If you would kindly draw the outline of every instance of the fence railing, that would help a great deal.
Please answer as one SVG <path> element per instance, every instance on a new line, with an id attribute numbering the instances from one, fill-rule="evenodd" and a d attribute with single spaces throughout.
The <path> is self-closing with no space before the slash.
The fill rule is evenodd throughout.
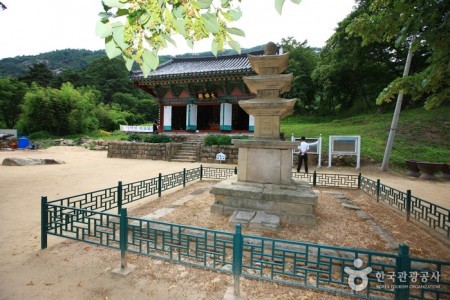
<path id="1" fill-rule="evenodd" d="M 385 253 L 374 251 L 267 238 L 242 234 L 239 225 L 234 233 L 130 217 L 123 205 L 151 196 L 195 180 L 208 179 L 225 179 L 237 173 L 237 169 L 221 168 L 206 168 L 202 166 L 196 168 L 132 183 L 124 184 L 120 182 L 114 187 L 48 202 L 46 197 L 42 197 L 41 248 L 47 248 L 47 235 L 54 235 L 121 250 L 122 267 L 126 267 L 126 252 L 132 252 L 233 274 L 235 281 L 235 293 L 239 292 L 239 280 L 241 276 L 266 280 L 358 297 L 374 299 L 394 298 L 399 299 L 442 299 L 450 297 L 450 262 L 437 261 L 410 257 L 406 245 L 402 245 L 398 253 Z M 404 193 L 359 175 L 321 174 L 293 173 L 293 177 L 303 179 L 315 186 L 329 186 L 343 188 L 360 188 L 376 198 L 407 214 L 435 229 L 446 231 L 448 237 L 449 211 L 417 197 L 412 197 L 410 191 Z M 370 267 L 371 271 L 367 275 L 367 285 L 362 289 L 358 289 L 365 281 L 360 272 Z M 118 214 L 104 212 L 118 207 Z"/>
<path id="2" fill-rule="evenodd" d="M 379 180 L 375 181 L 361 176 L 361 187 L 365 192 L 374 197 L 379 201 L 385 203 L 399 211 L 404 212 L 408 221 L 412 217 L 421 223 L 426 225 L 450 238 L 450 210 L 417 197 L 411 195 L 411 189 L 404 192 L 398 190 L 383 184 Z"/>

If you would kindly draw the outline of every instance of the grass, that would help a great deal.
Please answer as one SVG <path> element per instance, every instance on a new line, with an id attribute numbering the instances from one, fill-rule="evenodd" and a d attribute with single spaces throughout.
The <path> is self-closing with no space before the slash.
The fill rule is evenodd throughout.
<path id="1" fill-rule="evenodd" d="M 421 108 L 403 110 L 400 114 L 400 118 L 397 128 L 390 159 L 390 167 L 397 169 L 404 169 L 404 159 L 412 159 L 431 162 L 450 162 L 450 106 L 442 106 L 429 112 Z M 358 115 L 340 119 L 331 117 L 319 119 L 310 116 L 304 117 L 297 115 L 286 118 L 282 121 L 280 130 L 289 138 L 291 134 L 295 136 L 318 137 L 321 133 L 323 142 L 322 150 L 328 154 L 329 135 L 361 135 L 361 157 L 372 157 L 378 164 L 382 162 L 391 125 L 393 113 L 370 113 L 372 114 Z"/>

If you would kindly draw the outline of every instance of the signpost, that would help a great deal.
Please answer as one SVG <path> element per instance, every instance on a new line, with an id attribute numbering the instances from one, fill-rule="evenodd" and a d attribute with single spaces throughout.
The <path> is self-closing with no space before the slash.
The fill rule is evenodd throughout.
<path id="1" fill-rule="evenodd" d="M 357 155 L 357 161 L 356 168 L 359 169 L 360 167 L 360 148 L 361 136 L 329 136 L 329 152 L 328 167 L 331 167 L 332 163 L 332 155 Z"/>

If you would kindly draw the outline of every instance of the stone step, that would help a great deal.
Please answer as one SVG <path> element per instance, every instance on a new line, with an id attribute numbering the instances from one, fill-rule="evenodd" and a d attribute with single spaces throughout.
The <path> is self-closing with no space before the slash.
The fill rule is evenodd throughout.
<path id="1" fill-rule="evenodd" d="M 175 156 L 170 160 L 180 159 L 184 160 L 188 160 L 191 161 L 191 160 L 195 161 L 195 157 L 193 156 Z"/>
<path id="2" fill-rule="evenodd" d="M 176 154 L 177 155 L 191 155 L 195 156 L 196 155 L 196 151 L 183 150 L 179 150 Z"/>
<path id="3" fill-rule="evenodd" d="M 173 158 L 169 161 L 176 162 L 196 162 L 196 160 L 194 159 L 181 159 Z"/>

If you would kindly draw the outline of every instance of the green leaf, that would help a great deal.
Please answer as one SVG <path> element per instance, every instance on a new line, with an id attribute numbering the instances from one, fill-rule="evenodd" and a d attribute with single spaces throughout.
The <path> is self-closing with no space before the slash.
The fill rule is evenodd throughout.
<path id="1" fill-rule="evenodd" d="M 121 52 L 120 48 L 118 48 L 112 36 L 108 36 L 110 37 L 105 38 L 105 50 L 107 55 L 109 59 L 116 57 L 121 54 Z"/>
<path id="2" fill-rule="evenodd" d="M 145 64 L 140 64 L 140 69 L 142 70 L 144 78 L 145 76 L 146 78 L 149 74 L 151 70 L 151 68 Z"/>
<path id="3" fill-rule="evenodd" d="M 285 0 L 275 0 L 275 7 L 277 11 L 280 15 L 282 14 L 282 10 Z"/>
<path id="4" fill-rule="evenodd" d="M 212 1 L 214 0 L 197 0 L 197 2 L 200 7 L 200 8 L 204 9 L 208 9 L 212 4 Z"/>
<path id="5" fill-rule="evenodd" d="M 226 28 L 226 31 L 231 34 L 245 37 L 245 32 L 242 30 L 238 28 Z"/>
<path id="6" fill-rule="evenodd" d="M 116 16 L 121 16 L 128 15 L 129 13 L 128 9 L 119 9 L 116 14 Z"/>
<path id="7" fill-rule="evenodd" d="M 228 42 L 228 45 L 233 49 L 240 54 L 241 52 L 241 47 L 239 43 L 239 42 L 232 40 Z"/>
<path id="8" fill-rule="evenodd" d="M 226 8 L 230 6 L 230 5 L 229 1 L 231 0 L 221 0 L 221 6 L 224 8 Z"/>
<path id="9" fill-rule="evenodd" d="M 153 70 L 157 68 L 159 64 L 159 58 L 157 54 L 152 51 L 145 49 L 143 53 L 142 57 L 144 64 L 148 66 L 149 68 Z"/>
<path id="10" fill-rule="evenodd" d="M 175 18 L 183 18 L 185 15 L 186 11 L 184 6 L 180 5 L 175 7 L 174 7 L 172 11 L 173 14 Z"/>
<path id="11" fill-rule="evenodd" d="M 194 45 L 193 40 L 191 39 L 186 39 L 186 42 L 188 46 L 192 49 Z"/>
<path id="12" fill-rule="evenodd" d="M 119 22 L 115 22 L 112 26 L 112 31 L 113 37 L 116 43 L 121 49 L 125 49 L 128 48 L 128 44 L 124 42 L 124 31 L 125 27 L 124 24 L 123 24 Z"/>
<path id="13" fill-rule="evenodd" d="M 292 0 L 290 1 L 296 4 L 300 4 L 302 0 Z"/>
<path id="14" fill-rule="evenodd" d="M 104 5 L 109 6 L 107 7 L 121 8 L 125 8 L 125 4 L 120 2 L 119 0 L 102 0 Z"/>
<path id="15" fill-rule="evenodd" d="M 217 20 L 217 19 L 216 15 L 212 14 L 204 14 L 204 23 L 206 30 L 212 33 L 218 33 L 220 30 L 220 26 Z"/>
<path id="16" fill-rule="evenodd" d="M 112 16 L 113 16 L 113 14 L 109 12 L 101 12 L 97 15 L 103 19 L 107 19 Z"/>
<path id="17" fill-rule="evenodd" d="M 219 45 L 216 41 L 213 41 L 211 46 L 211 50 L 213 54 L 213 55 L 217 57 L 218 53 Z"/>
<path id="18" fill-rule="evenodd" d="M 230 10 L 229 13 L 230 18 L 234 21 L 235 21 L 239 20 L 242 16 L 242 13 L 239 8 L 235 10 Z"/>
<path id="19" fill-rule="evenodd" d="M 174 46 L 176 47 L 177 46 L 175 41 L 173 40 L 169 34 L 165 34 L 167 35 L 164 35 L 164 38 Z"/>
<path id="20" fill-rule="evenodd" d="M 183 19 L 176 19 L 174 22 L 175 28 L 178 33 L 183 36 L 186 36 L 186 28 L 185 30 L 186 21 Z"/>
<path id="21" fill-rule="evenodd" d="M 106 38 L 106 37 L 111 35 L 112 33 L 112 27 L 110 22 L 107 22 L 105 23 L 101 21 L 98 21 L 96 25 L 96 35 L 101 38 Z"/>
<path id="22" fill-rule="evenodd" d="M 126 69 L 127 67 L 128 71 L 131 71 L 132 67 L 133 67 L 134 61 L 133 59 L 128 57 L 124 55 L 122 55 L 126 63 Z"/>

